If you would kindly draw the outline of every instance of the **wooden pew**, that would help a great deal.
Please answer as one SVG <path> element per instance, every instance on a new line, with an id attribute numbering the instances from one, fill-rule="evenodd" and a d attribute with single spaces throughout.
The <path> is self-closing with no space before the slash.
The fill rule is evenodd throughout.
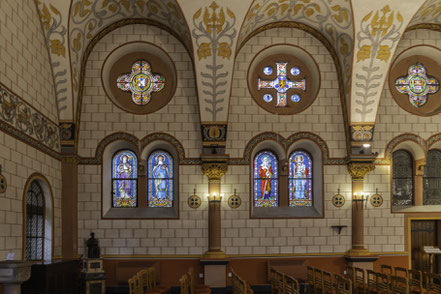
<path id="1" fill-rule="evenodd" d="M 396 267 L 394 268 L 395 274 L 395 276 L 399 276 L 407 278 L 409 277 L 408 269 L 406 268 L 400 267 Z"/>
<path id="2" fill-rule="evenodd" d="M 390 279 L 391 275 L 384 273 L 380 273 L 376 272 L 376 293 L 379 294 L 389 294 L 391 289 L 391 281 Z"/>
<path id="3" fill-rule="evenodd" d="M 324 294 L 333 294 L 333 288 L 334 290 L 333 283 L 333 279 L 331 273 L 330 273 L 326 271 L 322 271 L 323 276 L 322 291 L 321 293 Z"/>
<path id="4" fill-rule="evenodd" d="M 313 292 L 315 294 L 321 293 L 323 289 L 323 272 L 322 270 L 317 268 L 313 268 L 314 275 L 314 279 Z"/>
<path id="5" fill-rule="evenodd" d="M 367 286 L 366 288 L 365 270 L 360 268 L 352 267 L 346 267 L 346 273 L 345 277 L 351 280 L 353 289 L 353 293 L 360 294 L 366 294 Z"/>
<path id="6" fill-rule="evenodd" d="M 308 293 L 311 294 L 314 292 L 315 277 L 314 276 L 314 268 L 309 266 L 307 266 L 307 279 Z"/>
<path id="7" fill-rule="evenodd" d="M 376 289 L 377 281 L 377 276 L 375 271 L 371 270 L 368 270 L 366 271 L 367 275 L 367 293 L 375 293 Z"/>
<path id="8" fill-rule="evenodd" d="M 390 265 L 386 265 L 382 264 L 381 267 L 381 273 L 387 274 L 388 275 L 392 275 L 393 273 L 392 267 Z"/>

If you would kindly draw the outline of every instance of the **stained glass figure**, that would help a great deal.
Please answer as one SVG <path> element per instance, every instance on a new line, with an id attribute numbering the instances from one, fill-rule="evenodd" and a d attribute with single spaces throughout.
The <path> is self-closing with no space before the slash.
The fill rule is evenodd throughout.
<path id="1" fill-rule="evenodd" d="M 396 89 L 403 94 L 408 94 L 410 103 L 415 107 L 419 107 L 424 106 L 427 101 L 427 95 L 435 93 L 439 90 L 439 83 L 437 79 L 433 77 L 426 74 L 426 69 L 421 63 L 417 63 L 410 66 L 408 70 L 408 75 L 406 76 L 399 77 L 395 82 Z"/>
<path id="2" fill-rule="evenodd" d="M 117 87 L 122 90 L 128 92 L 132 92 L 132 99 L 135 104 L 140 105 L 145 105 L 150 101 L 152 92 L 159 92 L 164 88 L 166 81 L 164 77 L 157 74 L 152 74 L 150 65 L 147 61 L 141 60 L 142 61 L 137 61 L 133 64 L 131 73 L 119 76 L 117 80 Z"/>
<path id="3" fill-rule="evenodd" d="M 173 207 L 173 183 L 174 181 L 173 160 L 172 156 L 168 153 L 164 151 L 160 150 L 154 152 L 149 156 L 148 161 L 148 207 Z"/>
<path id="4" fill-rule="evenodd" d="M 441 151 L 437 150 L 429 150 L 426 160 L 426 165 L 424 169 L 423 186 L 423 205 L 441 205 Z"/>
<path id="5" fill-rule="evenodd" d="M 268 151 L 262 151 L 255 156 L 254 161 L 254 207 L 274 207 L 278 206 L 278 164 L 276 156 L 272 153 Z"/>
<path id="6" fill-rule="evenodd" d="M 398 150 L 393 153 L 392 158 L 392 206 L 411 206 L 413 201 L 413 159 L 409 152 L 402 150 Z"/>
<path id="7" fill-rule="evenodd" d="M 296 103 L 298 103 L 301 99 L 301 97 L 299 95 L 295 94 L 294 93 L 291 97 L 291 100 Z"/>
<path id="8" fill-rule="evenodd" d="M 271 75 L 273 73 L 273 69 L 270 67 L 265 67 L 263 70 L 264 74 L 267 75 Z"/>
<path id="9" fill-rule="evenodd" d="M 112 175 L 113 207 L 137 207 L 137 172 L 138 166 L 137 157 L 132 151 L 128 150 L 122 150 L 113 155 L 112 166 Z"/>
<path id="10" fill-rule="evenodd" d="M 287 74 L 286 69 L 288 63 L 276 63 L 277 67 L 277 76 L 275 80 L 269 81 L 262 80 L 258 77 L 258 90 L 263 89 L 275 89 L 277 92 L 277 102 L 276 107 L 287 107 L 287 91 L 290 89 L 300 89 L 305 91 L 306 87 L 306 81 L 305 79 L 298 81 L 291 81 L 287 78 Z"/>
<path id="11" fill-rule="evenodd" d="M 312 161 L 311 157 L 308 153 L 304 151 L 299 150 L 294 152 L 293 152 L 289 158 L 289 206 L 312 206 Z"/>

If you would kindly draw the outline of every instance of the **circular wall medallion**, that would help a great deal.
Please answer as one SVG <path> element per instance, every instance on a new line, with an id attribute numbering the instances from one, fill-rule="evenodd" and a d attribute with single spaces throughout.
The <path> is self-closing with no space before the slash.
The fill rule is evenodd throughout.
<path id="1" fill-rule="evenodd" d="M 406 111 L 416 115 L 425 116 L 433 115 L 441 112 L 441 91 L 439 91 L 441 78 L 441 66 L 434 60 L 426 56 L 414 55 L 403 59 L 394 64 L 389 75 L 389 86 L 392 96 L 398 105 Z"/>
<path id="2" fill-rule="evenodd" d="M 194 209 L 198 208 L 199 206 L 200 208 L 201 203 L 201 199 L 200 197 L 196 195 L 193 195 L 188 198 L 188 203 L 189 207 L 193 208 Z"/>
<path id="3" fill-rule="evenodd" d="M 339 208 L 343 206 L 345 203 L 345 197 L 341 194 L 337 194 L 333 196 L 332 201 L 332 202 L 334 206 Z"/>
<path id="4" fill-rule="evenodd" d="M 102 68 L 101 76 L 104 89 L 107 95 L 114 104 L 125 111 L 137 114 L 146 114 L 154 112 L 167 105 L 173 96 L 176 89 L 176 70 L 173 62 L 168 54 L 156 45 L 144 42 L 131 42 L 123 45 L 115 49 L 107 56 Z"/>
<path id="5" fill-rule="evenodd" d="M 383 197 L 379 194 L 378 193 L 373 195 L 370 198 L 370 202 L 373 207 L 380 207 L 383 203 Z"/>
<path id="6" fill-rule="evenodd" d="M 318 93 L 320 80 L 320 76 L 317 64 L 309 54 L 300 47 L 284 44 L 270 46 L 258 53 L 251 62 L 248 72 L 248 87 L 252 97 L 259 106 L 271 113 L 284 114 L 292 114 L 301 112 L 312 104 Z"/>
<path id="7" fill-rule="evenodd" d="M 241 199 L 238 195 L 234 194 L 235 195 L 231 195 L 228 200 L 228 205 L 232 208 L 234 209 L 239 207 L 241 204 Z"/>
<path id="8" fill-rule="evenodd" d="M 6 191 L 7 187 L 7 183 L 6 178 L 2 175 L 0 175 L 0 193 L 4 193 Z"/>

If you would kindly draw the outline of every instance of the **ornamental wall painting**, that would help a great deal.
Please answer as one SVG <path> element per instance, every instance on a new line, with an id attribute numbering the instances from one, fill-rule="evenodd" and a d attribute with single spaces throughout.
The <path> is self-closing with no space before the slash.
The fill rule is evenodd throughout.
<path id="1" fill-rule="evenodd" d="M 272 153 L 268 151 L 262 151 L 255 156 L 254 163 L 254 207 L 278 207 L 278 162 L 276 156 Z"/>
<path id="2" fill-rule="evenodd" d="M 289 159 L 289 206 L 304 206 L 302 207 L 312 206 L 312 163 L 311 156 L 304 151 L 299 150 L 292 153 Z"/>
<path id="3" fill-rule="evenodd" d="M 137 207 L 137 168 L 138 164 L 136 155 L 131 151 L 127 150 L 123 150 L 118 152 L 113 156 L 112 165 L 112 186 L 113 196 L 112 207 Z"/>
<path id="4" fill-rule="evenodd" d="M 148 207 L 172 207 L 173 205 L 174 180 L 173 173 L 173 160 L 172 156 L 168 153 L 164 151 L 155 151 L 149 156 L 148 161 Z"/>

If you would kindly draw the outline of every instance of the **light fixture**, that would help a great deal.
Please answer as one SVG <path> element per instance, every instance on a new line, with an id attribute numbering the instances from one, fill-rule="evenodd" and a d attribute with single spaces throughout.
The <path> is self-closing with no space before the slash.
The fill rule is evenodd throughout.
<path id="1" fill-rule="evenodd" d="M 365 143 L 362 145 L 364 148 L 368 148 L 371 147 L 371 144 L 367 143 Z"/>
<path id="2" fill-rule="evenodd" d="M 216 193 L 211 194 L 213 195 L 207 194 L 208 201 L 211 202 L 220 202 L 223 196 L 223 194 L 220 194 L 218 197 Z"/>

